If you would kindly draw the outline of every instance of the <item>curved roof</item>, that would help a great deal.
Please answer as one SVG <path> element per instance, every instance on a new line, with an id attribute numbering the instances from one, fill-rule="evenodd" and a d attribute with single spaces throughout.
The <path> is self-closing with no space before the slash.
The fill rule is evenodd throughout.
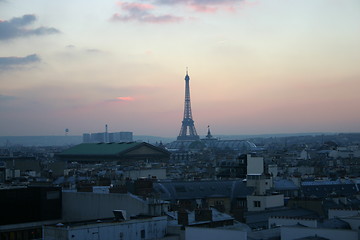
<path id="1" fill-rule="evenodd" d="M 158 192 L 163 200 L 172 200 L 174 201 L 180 199 L 201 199 L 211 197 L 225 197 L 233 199 L 240 197 L 245 197 L 253 192 L 253 188 L 246 187 L 246 183 L 241 180 L 211 180 L 207 181 L 187 181 L 165 182 L 156 182 L 153 186 L 155 191 Z"/>
<path id="2" fill-rule="evenodd" d="M 257 149 L 257 146 L 253 143 L 249 141 L 243 140 L 228 140 L 206 139 L 201 139 L 203 140 L 195 141 L 175 141 L 168 144 L 165 146 L 169 149 L 200 149 L 204 147 L 213 148 L 215 148 L 221 150 L 229 149 L 233 150 L 246 152 L 247 151 L 253 151 Z"/>

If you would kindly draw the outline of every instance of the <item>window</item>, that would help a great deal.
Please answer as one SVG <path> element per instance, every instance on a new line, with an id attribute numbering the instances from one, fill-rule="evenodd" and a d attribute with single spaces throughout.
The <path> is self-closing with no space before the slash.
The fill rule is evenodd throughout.
<path id="1" fill-rule="evenodd" d="M 221 200 L 216 200 L 215 203 L 215 205 L 224 205 L 224 202 Z"/>
<path id="2" fill-rule="evenodd" d="M 253 204 L 254 202 L 254 207 L 261 207 L 261 202 L 259 201 L 254 201 Z"/>
<path id="3" fill-rule="evenodd" d="M 239 207 L 245 207 L 245 201 L 239 201 L 237 202 L 238 206 Z"/>
<path id="4" fill-rule="evenodd" d="M 145 239 L 145 230 L 141 230 L 140 234 L 141 232 L 141 239 Z"/>

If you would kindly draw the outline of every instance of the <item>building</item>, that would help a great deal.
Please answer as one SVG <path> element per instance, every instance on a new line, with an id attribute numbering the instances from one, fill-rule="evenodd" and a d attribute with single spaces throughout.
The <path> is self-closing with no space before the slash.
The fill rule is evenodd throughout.
<path id="1" fill-rule="evenodd" d="M 115 132 L 113 133 L 109 133 L 109 142 L 132 142 L 133 140 L 133 133 L 131 132 Z"/>
<path id="2" fill-rule="evenodd" d="M 144 240 L 161 239 L 166 235 L 167 219 L 166 215 L 159 217 L 137 217 L 129 220 L 125 219 L 117 219 L 116 217 L 104 219 L 96 219 L 91 221 L 73 222 L 60 223 L 51 225 L 44 226 L 43 230 L 44 232 L 44 239 L 49 240 L 78 240 L 101 239 L 138 240 Z"/>
<path id="3" fill-rule="evenodd" d="M 168 161 L 170 157 L 170 153 L 166 150 L 162 148 L 154 146 L 150 144 L 143 142 L 144 143 L 136 142 L 130 142 L 124 143 L 85 143 L 77 145 L 66 150 L 56 155 L 57 159 L 64 161 L 71 162 L 86 162 L 93 163 L 112 162 L 116 162 L 120 164 L 130 164 L 138 161 L 149 162 L 157 162 Z"/>
<path id="4" fill-rule="evenodd" d="M 245 182 L 241 180 L 210 180 L 206 181 L 175 181 L 171 182 L 163 181 L 158 181 L 153 184 L 154 192 L 158 194 L 160 199 L 169 201 L 171 205 L 171 209 L 177 210 L 178 209 L 184 209 L 193 210 L 200 207 L 213 207 L 223 212 L 228 213 L 246 209 L 246 196 L 250 194 L 254 191 L 254 187 L 247 187 Z"/>
<path id="5" fill-rule="evenodd" d="M 185 239 L 188 240 L 196 240 L 200 239 L 215 240 L 223 239 L 230 240 L 246 240 L 248 239 L 246 231 L 241 231 L 232 229 L 212 228 L 187 227 L 185 230 Z"/>
<path id="6" fill-rule="evenodd" d="M 6 167 L 5 162 L 1 161 L 0 162 L 0 184 L 1 184 L 5 183 L 6 177 Z"/>
<path id="7" fill-rule="evenodd" d="M 354 196 L 359 193 L 358 186 L 354 181 L 347 179 L 339 179 L 337 180 L 329 180 L 309 181 L 305 181 L 301 182 L 301 195 L 305 197 L 310 197 L 315 198 L 313 197 L 323 198 L 335 196 L 337 195 L 342 196 Z"/>
<path id="8" fill-rule="evenodd" d="M 101 132 L 97 133 L 84 133 L 83 136 L 83 143 L 99 143 L 104 142 L 102 143 L 115 142 L 132 142 L 133 140 L 133 132 L 115 132 L 111 133 L 105 132 Z"/>
<path id="9" fill-rule="evenodd" d="M 24 173 L 30 173 L 35 176 L 40 176 L 40 175 L 42 168 L 41 164 L 41 160 L 35 157 L 12 156 L 11 156 L 7 157 L 1 157 L 0 160 L 1 161 L 3 162 L 6 169 L 5 172 L 5 179 L 8 180 L 12 178 L 18 178 L 22 175 L 27 175 Z"/>
<path id="10" fill-rule="evenodd" d="M 62 217 L 62 193 L 60 188 L 54 187 L 12 187 L 10 188 L 0 189 L 0 210 L 1 214 L 0 221 L 0 239 L 37 239 L 42 237 L 42 225 L 47 224 L 53 224 L 59 222 Z"/>
<path id="11" fill-rule="evenodd" d="M 190 211 L 182 209 L 178 211 L 174 212 L 168 212 L 167 214 L 169 217 L 169 225 L 186 226 L 206 227 L 211 228 L 221 227 L 234 225 L 234 218 L 227 214 L 223 213 L 219 211 L 214 208 L 198 208 L 193 211 Z"/>
<path id="12" fill-rule="evenodd" d="M 141 168 L 143 169 L 139 169 L 124 171 L 123 174 L 124 178 L 132 179 L 147 178 L 165 179 L 167 178 L 166 173 L 166 169 L 164 168 Z"/>
<path id="13" fill-rule="evenodd" d="M 126 210 L 128 216 L 144 215 L 153 216 L 160 216 L 166 214 L 169 203 L 161 200 L 148 198 L 141 198 L 135 195 L 128 193 L 107 193 L 85 192 L 63 192 L 63 220 L 67 222 L 82 221 L 86 221 L 96 219 L 109 218 L 113 216 L 113 210 L 118 209 Z"/>
<path id="14" fill-rule="evenodd" d="M 239 223 L 234 220 L 234 218 L 227 214 L 219 211 L 214 208 L 199 208 L 192 211 L 182 209 L 178 211 L 174 212 L 169 212 L 168 215 L 169 219 L 168 224 L 168 233 L 170 234 L 177 235 L 179 240 L 190 239 L 188 240 L 197 239 L 218 239 L 220 236 L 224 239 L 242 239 L 246 240 L 246 234 L 250 229 L 244 224 Z"/>

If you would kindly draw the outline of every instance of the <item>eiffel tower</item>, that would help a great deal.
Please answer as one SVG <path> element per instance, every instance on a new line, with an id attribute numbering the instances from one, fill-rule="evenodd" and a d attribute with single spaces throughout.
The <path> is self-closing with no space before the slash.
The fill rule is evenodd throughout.
<path id="1" fill-rule="evenodd" d="M 198 140 L 200 139 L 198 135 L 197 134 L 192 117 L 191 105 L 190 96 L 190 89 L 189 82 L 190 78 L 188 74 L 188 70 L 186 70 L 185 83 L 185 96 L 184 111 L 184 115 L 180 132 L 178 138 L 177 136 L 177 140 L 189 140 L 193 141 Z"/>

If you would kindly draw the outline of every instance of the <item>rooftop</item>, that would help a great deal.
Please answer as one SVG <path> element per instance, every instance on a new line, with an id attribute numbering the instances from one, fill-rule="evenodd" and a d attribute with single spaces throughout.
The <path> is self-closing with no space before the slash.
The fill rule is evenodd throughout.
<path id="1" fill-rule="evenodd" d="M 253 192 L 253 188 L 246 186 L 246 183 L 241 180 L 208 180 L 206 181 L 186 181 L 164 182 L 158 182 L 154 183 L 154 190 L 160 194 L 162 199 L 166 200 L 185 199 L 201 199 L 211 197 L 225 197 L 233 199 L 240 197 L 245 197 Z"/>
<path id="2" fill-rule="evenodd" d="M 122 142 L 120 143 L 83 143 L 70 148 L 58 154 L 59 156 L 66 155 L 116 155 L 120 153 L 142 144 L 143 143 L 135 142 Z"/>

